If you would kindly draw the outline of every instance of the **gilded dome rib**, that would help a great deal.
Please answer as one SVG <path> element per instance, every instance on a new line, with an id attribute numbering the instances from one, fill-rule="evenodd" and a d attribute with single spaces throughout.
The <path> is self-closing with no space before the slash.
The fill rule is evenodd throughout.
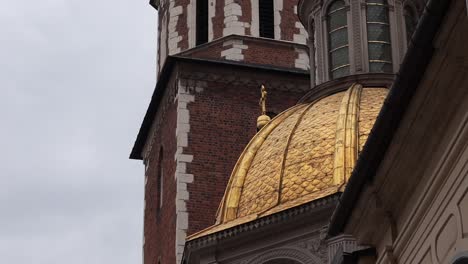
<path id="1" fill-rule="evenodd" d="M 337 120 L 334 163 L 334 171 L 333 180 L 336 185 L 340 184 L 344 185 L 347 181 L 356 162 L 358 153 L 358 139 L 359 133 L 358 124 L 359 106 L 362 87 L 360 84 L 354 84 L 351 88 L 347 90 L 342 100 Z"/>
<path id="2" fill-rule="evenodd" d="M 281 202 L 283 185 L 283 179 L 285 167 L 286 160 L 289 152 L 289 148 L 291 141 L 292 137 L 295 135 L 295 131 L 296 131 L 305 114 L 312 108 L 313 104 L 309 104 L 300 115 L 296 121 L 296 122 L 291 132 L 288 137 L 287 142 L 285 146 L 284 151 L 282 158 L 282 162 L 278 190 L 279 190 L 278 194 L 277 203 L 273 206 L 277 206 Z M 270 208 L 266 209 L 269 210 Z"/>

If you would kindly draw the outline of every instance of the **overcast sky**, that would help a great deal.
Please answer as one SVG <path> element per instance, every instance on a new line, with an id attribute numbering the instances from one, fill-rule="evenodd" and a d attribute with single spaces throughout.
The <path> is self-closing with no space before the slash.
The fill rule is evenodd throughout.
<path id="1" fill-rule="evenodd" d="M 156 31 L 156 11 L 144 0 L 44 0 L 38 1 L 0 0 L 0 177 L 0 263 L 31 264 L 46 264 L 141 263 L 143 210 L 143 167 L 140 161 L 129 160 L 128 156 L 135 139 L 155 85 Z"/>

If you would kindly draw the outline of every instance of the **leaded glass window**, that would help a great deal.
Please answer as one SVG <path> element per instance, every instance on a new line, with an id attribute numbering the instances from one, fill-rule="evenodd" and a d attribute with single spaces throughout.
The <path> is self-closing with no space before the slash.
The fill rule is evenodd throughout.
<path id="1" fill-rule="evenodd" d="M 369 68 L 370 72 L 393 72 L 392 59 L 391 42 L 389 18 L 387 0 L 367 0 L 367 29 L 369 64 Z"/>
<path id="2" fill-rule="evenodd" d="M 350 70 L 349 55 L 348 29 L 347 22 L 347 11 L 345 3 L 343 0 L 337 0 L 332 2 L 328 9 L 327 16 L 329 50 L 330 70 L 330 75 L 331 79 L 334 79 L 348 75 Z"/>
<path id="3" fill-rule="evenodd" d="M 407 42 L 409 43 L 416 28 L 418 22 L 415 13 L 411 7 L 407 6 L 406 6 L 404 10 L 405 23 L 406 31 Z"/>

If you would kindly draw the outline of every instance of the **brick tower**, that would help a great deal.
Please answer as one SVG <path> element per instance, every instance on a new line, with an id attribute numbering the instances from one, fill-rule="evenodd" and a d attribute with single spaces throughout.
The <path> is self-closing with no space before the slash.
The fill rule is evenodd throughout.
<path id="1" fill-rule="evenodd" d="M 158 80 L 149 106 L 129 158 L 142 160 L 145 166 L 144 264 L 165 264 L 180 263 L 183 253 L 186 236 L 199 231 L 213 224 L 216 212 L 231 172 L 243 149 L 256 132 L 256 121 L 261 112 L 259 105 L 260 87 L 263 83 L 268 89 L 267 111 L 270 117 L 296 104 L 310 87 L 308 48 L 306 44 L 308 37 L 297 16 L 297 0 L 153 0 L 149 3 L 158 11 Z"/>

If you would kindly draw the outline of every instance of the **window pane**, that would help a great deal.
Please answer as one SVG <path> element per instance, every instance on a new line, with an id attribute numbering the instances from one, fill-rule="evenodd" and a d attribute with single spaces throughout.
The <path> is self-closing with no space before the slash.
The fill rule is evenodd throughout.
<path id="1" fill-rule="evenodd" d="M 346 10 L 342 9 L 342 10 L 337 11 L 329 15 L 329 32 L 341 27 L 346 26 L 347 24 L 347 19 Z"/>
<path id="2" fill-rule="evenodd" d="M 335 51 L 331 53 L 331 70 L 333 71 L 335 68 L 348 64 L 349 62 L 348 48 L 346 47 L 347 48 L 342 48 Z"/>
<path id="3" fill-rule="evenodd" d="M 345 2 L 342 0 L 337 0 L 332 3 L 328 9 L 328 13 L 327 22 L 329 35 L 328 38 L 329 43 L 330 73 L 331 78 L 336 78 L 344 76 L 349 74 L 349 66 L 345 66 L 349 64 L 348 32 L 347 25 L 347 12 Z"/>
<path id="4" fill-rule="evenodd" d="M 339 30 L 332 32 L 334 33 L 330 33 L 330 50 L 332 50 L 334 49 L 348 44 L 348 35 L 347 28 L 344 28 Z"/>
<path id="5" fill-rule="evenodd" d="M 385 4 L 386 5 L 387 4 L 386 0 L 368 0 L 367 3 L 372 3 Z"/>
<path id="6" fill-rule="evenodd" d="M 390 43 L 390 37 L 389 26 L 380 24 L 368 24 L 368 40 L 371 41 L 382 41 Z"/>
<path id="7" fill-rule="evenodd" d="M 391 46 L 388 44 L 378 43 L 374 43 L 370 42 L 369 44 L 368 42 L 369 54 L 369 60 L 379 60 L 391 62 L 392 60 L 391 50 Z"/>
<path id="8" fill-rule="evenodd" d="M 367 8 L 367 21 L 369 22 L 373 22 L 388 23 L 389 19 L 388 16 L 387 7 L 382 5 L 368 5 Z"/>
<path id="9" fill-rule="evenodd" d="M 338 9 L 345 7 L 345 2 L 343 1 L 336 1 L 334 2 L 330 5 L 328 13 L 330 13 Z"/>
<path id="10" fill-rule="evenodd" d="M 367 27 L 369 67 L 370 72 L 393 72 L 392 65 L 392 57 L 390 28 L 387 2 L 384 0 L 367 0 Z"/>
<path id="11" fill-rule="evenodd" d="M 349 75 L 349 66 L 347 66 L 336 70 L 331 73 L 332 77 L 332 79 L 334 79 Z"/>
<path id="12" fill-rule="evenodd" d="M 393 72 L 393 68 L 392 64 L 387 63 L 383 63 L 371 62 L 370 65 L 370 71 L 373 72 L 382 72 L 389 73 Z"/>

